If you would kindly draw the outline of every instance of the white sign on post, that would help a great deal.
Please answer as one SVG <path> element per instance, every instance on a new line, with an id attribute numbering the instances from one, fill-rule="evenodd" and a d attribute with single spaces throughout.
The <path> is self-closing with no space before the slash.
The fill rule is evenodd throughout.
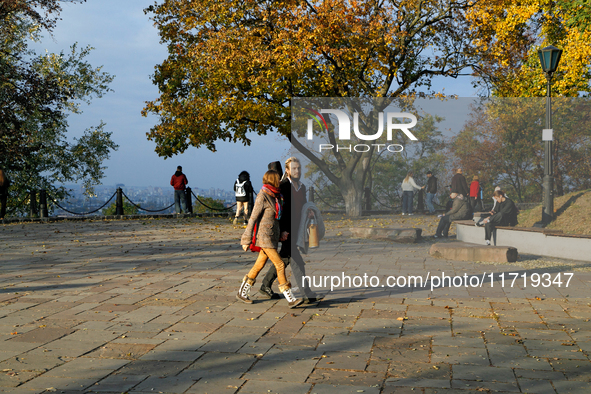
<path id="1" fill-rule="evenodd" d="M 543 129 L 542 138 L 543 141 L 553 141 L 553 129 Z"/>

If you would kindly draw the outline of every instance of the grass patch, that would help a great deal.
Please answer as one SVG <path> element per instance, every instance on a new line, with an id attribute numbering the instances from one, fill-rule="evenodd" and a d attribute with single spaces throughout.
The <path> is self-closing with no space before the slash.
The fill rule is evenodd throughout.
<path id="1" fill-rule="evenodd" d="M 551 224 L 547 226 L 548 229 L 561 230 L 567 234 L 578 234 L 591 235 L 591 227 L 588 222 L 591 217 L 591 190 L 587 190 L 570 193 L 554 199 L 554 206 L 556 218 Z M 532 227 L 535 223 L 540 221 L 542 216 L 542 204 L 534 208 L 520 213 L 518 218 L 520 223 L 517 227 Z"/>

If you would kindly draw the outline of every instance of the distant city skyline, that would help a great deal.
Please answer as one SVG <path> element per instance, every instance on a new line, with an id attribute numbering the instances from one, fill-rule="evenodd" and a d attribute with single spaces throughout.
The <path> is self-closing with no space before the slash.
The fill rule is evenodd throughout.
<path id="1" fill-rule="evenodd" d="M 141 111 L 146 102 L 159 96 L 157 87 L 152 84 L 150 77 L 155 67 L 167 57 L 167 48 L 160 43 L 157 31 L 143 9 L 152 4 L 154 0 L 139 0 L 123 2 L 114 0 L 89 0 L 83 4 L 61 3 L 63 10 L 52 37 L 46 36 L 44 40 L 31 46 L 37 53 L 66 51 L 76 41 L 79 47 L 91 46 L 95 48 L 87 60 L 95 67 L 103 65 L 103 71 L 116 76 L 110 87 L 115 90 L 92 102 L 90 106 L 82 106 L 83 114 L 69 117 L 69 139 L 80 137 L 85 129 L 98 125 L 102 119 L 106 124 L 105 130 L 113 133 L 112 138 L 120 147 L 104 164 L 107 168 L 102 183 L 106 185 L 120 183 L 132 185 L 167 185 L 178 164 L 182 166 L 191 187 L 231 189 L 236 178 L 242 170 L 248 171 L 257 188 L 269 162 L 285 159 L 289 155 L 290 143 L 286 138 L 270 131 L 266 136 L 249 135 L 252 141 L 250 146 L 226 142 L 216 142 L 217 152 L 212 152 L 204 148 L 189 148 L 185 153 L 165 160 L 154 153 L 155 143 L 147 140 L 146 134 L 158 121 L 157 116 L 141 117 Z M 433 90 L 468 97 L 476 95 L 469 76 L 457 79 L 441 78 L 434 81 Z"/>

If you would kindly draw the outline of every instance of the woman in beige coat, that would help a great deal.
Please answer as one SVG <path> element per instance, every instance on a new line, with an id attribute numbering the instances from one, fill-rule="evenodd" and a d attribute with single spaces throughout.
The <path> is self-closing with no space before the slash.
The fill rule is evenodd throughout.
<path id="1" fill-rule="evenodd" d="M 286 237 L 280 239 L 280 232 L 279 221 L 281 217 L 283 201 L 279 188 L 280 176 L 276 171 L 271 170 L 266 172 L 263 178 L 263 187 L 258 194 L 246 229 L 241 239 L 241 245 L 245 251 L 249 249 L 253 237 L 254 225 L 258 222 L 258 229 L 256 237 L 255 246 L 260 247 L 258 258 L 250 271 L 244 278 L 236 297 L 246 303 L 252 303 L 248 295 L 250 288 L 256 283 L 256 278 L 268 259 L 272 261 L 276 269 L 279 283 L 279 290 L 283 293 L 289 304 L 290 309 L 300 305 L 304 300 L 294 298 L 291 289 L 291 284 L 287 280 L 285 274 L 285 265 L 277 251 L 278 241 L 285 241 Z"/>

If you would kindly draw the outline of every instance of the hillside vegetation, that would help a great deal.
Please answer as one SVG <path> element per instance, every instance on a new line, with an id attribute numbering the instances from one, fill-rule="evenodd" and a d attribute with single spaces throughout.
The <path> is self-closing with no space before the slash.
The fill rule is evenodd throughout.
<path id="1" fill-rule="evenodd" d="M 554 206 L 556 218 L 547 228 L 550 229 L 561 230 L 565 233 L 570 234 L 580 234 L 591 235 L 591 224 L 589 221 L 591 218 L 591 190 L 586 190 L 571 193 L 554 199 Z M 542 216 L 542 204 L 534 208 L 520 213 L 518 218 L 519 222 L 518 227 L 532 227 L 535 223 L 540 221 Z"/>

